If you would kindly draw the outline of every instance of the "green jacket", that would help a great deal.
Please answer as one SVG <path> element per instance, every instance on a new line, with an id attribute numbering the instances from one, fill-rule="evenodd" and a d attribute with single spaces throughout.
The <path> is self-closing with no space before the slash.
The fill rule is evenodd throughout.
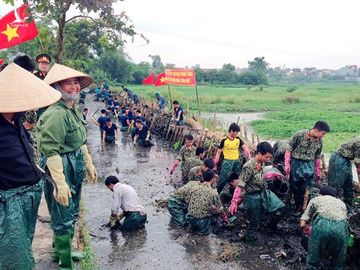
<path id="1" fill-rule="evenodd" d="M 86 143 L 86 132 L 84 122 L 81 114 L 76 104 L 71 109 L 66 106 L 66 101 L 61 100 L 52 105 L 43 113 L 39 119 L 36 127 L 37 129 L 37 139 L 41 155 L 48 157 L 55 155 L 60 155 L 72 152 L 80 148 L 80 146 Z"/>

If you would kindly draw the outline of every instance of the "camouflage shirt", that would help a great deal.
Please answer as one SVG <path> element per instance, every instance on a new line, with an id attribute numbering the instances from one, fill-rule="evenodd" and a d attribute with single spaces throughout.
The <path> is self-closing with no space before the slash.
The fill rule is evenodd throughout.
<path id="1" fill-rule="evenodd" d="M 176 159 L 182 162 L 181 165 L 182 170 L 187 159 L 189 159 L 191 157 L 195 157 L 195 150 L 196 150 L 194 146 L 190 146 L 192 147 L 189 149 L 184 145 L 183 145 L 180 150 Z"/>
<path id="2" fill-rule="evenodd" d="M 331 196 L 327 195 L 321 196 L 313 198 L 309 203 L 306 209 L 301 218 L 302 220 L 309 221 L 313 219 L 317 216 L 320 216 L 332 220 L 343 220 L 347 219 L 347 212 L 346 205 L 341 200 Z"/>
<path id="3" fill-rule="evenodd" d="M 300 130 L 302 131 L 298 131 L 295 135 L 293 135 L 289 142 L 289 146 L 288 150 L 291 152 L 291 156 L 296 159 L 308 161 L 319 159 L 321 154 L 323 144 L 322 139 L 314 138 L 308 138 L 309 130 Z"/>
<path id="4" fill-rule="evenodd" d="M 31 111 L 29 111 L 25 112 L 25 114 L 23 118 L 23 122 L 28 122 L 30 124 L 36 124 L 37 120 L 37 116 L 35 111 L 33 110 Z"/>
<path id="5" fill-rule="evenodd" d="M 356 165 L 360 165 L 360 136 L 358 137 L 356 137 L 341 145 L 339 148 L 336 152 L 342 156 L 350 160 L 354 160 L 354 162 Z"/>
<path id="6" fill-rule="evenodd" d="M 184 163 L 184 166 L 182 168 L 182 176 L 188 176 L 191 169 L 195 167 L 200 165 L 201 166 L 203 162 L 198 156 L 194 156 L 196 157 L 191 157 L 187 159 Z"/>
<path id="7" fill-rule="evenodd" d="M 203 218 L 211 216 L 214 213 L 219 213 L 224 209 L 221 203 L 220 198 L 216 190 L 212 188 L 209 184 L 203 183 L 193 187 L 191 197 L 189 203 L 188 209 L 188 213 L 196 218 Z M 216 210 L 212 210 L 213 204 L 216 208 Z"/>
<path id="8" fill-rule="evenodd" d="M 190 170 L 190 171 L 188 175 L 188 181 L 201 181 L 202 176 L 201 171 L 201 169 L 202 165 L 194 167 Z"/>
<path id="9" fill-rule="evenodd" d="M 201 183 L 192 181 L 177 190 L 173 196 L 177 199 L 183 201 L 187 204 L 189 203 L 191 196 L 192 193 L 194 189 L 194 187 L 200 185 L 200 184 Z"/>
<path id="10" fill-rule="evenodd" d="M 260 192 L 267 188 L 266 182 L 263 178 L 264 172 L 264 164 L 258 164 L 254 158 L 244 164 L 241 173 L 239 177 L 238 186 L 244 188 L 246 193 L 251 193 L 260 191 Z"/>

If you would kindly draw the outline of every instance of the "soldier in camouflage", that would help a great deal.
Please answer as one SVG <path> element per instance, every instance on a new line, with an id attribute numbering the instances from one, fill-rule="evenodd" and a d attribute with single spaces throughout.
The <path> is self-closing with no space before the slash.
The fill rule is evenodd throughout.
<path id="1" fill-rule="evenodd" d="M 214 214 L 218 214 L 223 213 L 223 207 L 219 196 L 216 190 L 211 187 L 213 183 L 215 174 L 213 170 L 208 170 L 203 173 L 203 181 L 198 184 L 193 186 L 190 199 L 188 206 L 188 213 L 186 217 L 187 221 L 192 228 L 198 233 L 204 235 L 211 233 L 211 222 L 210 217 Z"/>
<path id="2" fill-rule="evenodd" d="M 320 196 L 313 198 L 309 203 L 304 213 L 301 218 L 300 225 L 304 232 L 311 231 L 311 234 L 309 238 L 307 258 L 306 261 L 306 268 L 310 270 L 320 269 L 321 260 L 330 258 L 325 258 L 325 254 L 330 255 L 331 269 L 344 269 L 346 259 L 347 247 L 349 236 L 349 225 L 347 219 L 347 212 L 345 204 L 340 200 L 336 198 L 336 191 L 333 187 L 325 186 L 320 189 Z M 311 223 L 312 227 L 310 229 L 307 223 Z"/>
<path id="3" fill-rule="evenodd" d="M 186 216 L 188 204 L 190 200 L 192 192 L 194 189 L 194 187 L 199 185 L 200 183 L 198 182 L 192 181 L 180 188 L 169 198 L 168 203 L 168 210 L 171 216 L 171 220 L 177 225 L 181 227 L 185 226 L 187 224 L 186 220 Z"/>
<path id="4" fill-rule="evenodd" d="M 309 191 L 313 185 L 314 177 L 319 182 L 321 175 L 320 165 L 321 165 L 320 157 L 323 145 L 322 138 L 326 133 L 330 131 L 329 125 L 324 121 L 318 121 L 311 130 L 303 130 L 299 131 L 290 139 L 288 148 L 285 154 L 285 173 L 290 179 L 290 187 L 291 191 L 294 196 L 295 206 L 296 211 L 295 216 L 300 216 L 301 212 L 305 210 L 308 198 Z"/>
<path id="5" fill-rule="evenodd" d="M 209 169 L 213 169 L 215 166 L 214 160 L 210 158 L 206 158 L 208 159 L 205 159 L 202 165 L 200 166 L 193 167 L 190 171 L 188 177 L 188 181 L 201 181 L 202 179 L 202 173 Z"/>
<path id="6" fill-rule="evenodd" d="M 351 204 L 354 197 L 353 185 L 352 162 L 353 160 L 357 169 L 358 176 L 360 176 L 360 136 L 358 136 L 341 145 L 337 151 L 331 155 L 329 163 L 328 176 L 328 184 L 333 187 L 337 189 L 338 191 L 342 190 L 343 192 L 344 199 L 347 204 Z"/>
<path id="7" fill-rule="evenodd" d="M 184 165 L 182 169 L 182 181 L 185 185 L 188 182 L 189 178 L 189 173 L 191 169 L 197 166 L 202 165 L 205 152 L 204 148 L 200 147 L 197 147 L 195 152 L 195 156 L 193 157 L 188 158 L 184 163 Z"/>
<path id="8" fill-rule="evenodd" d="M 185 143 L 181 148 L 172 167 L 170 171 L 170 175 L 172 175 L 175 171 L 176 168 L 179 164 L 181 161 L 181 169 L 183 173 L 184 171 L 184 165 L 186 161 L 190 158 L 195 156 L 195 147 L 193 144 L 194 140 L 193 136 L 189 134 L 185 138 Z"/>
<path id="9" fill-rule="evenodd" d="M 278 169 L 283 173 L 284 173 L 284 169 L 285 153 L 286 151 L 289 147 L 288 140 L 280 140 L 276 142 L 273 147 L 274 152 L 273 161 L 274 166 Z"/>
<path id="10" fill-rule="evenodd" d="M 245 164 L 240 175 L 237 185 L 238 185 L 235 189 L 230 208 L 230 214 L 233 215 L 237 212 L 238 205 L 244 200 L 244 206 L 247 212 L 249 223 L 245 236 L 245 240 L 251 243 L 256 241 L 256 234 L 261 222 L 262 216 L 267 213 L 271 215 L 271 218 L 269 223 L 269 227 L 275 229 L 285 207 L 284 203 L 272 192 L 268 189 L 265 181 L 263 177 L 264 175 L 264 164 L 270 160 L 271 160 L 273 151 L 272 146 L 267 142 L 262 142 L 257 145 L 256 156 Z M 245 191 L 245 196 L 243 195 Z"/>

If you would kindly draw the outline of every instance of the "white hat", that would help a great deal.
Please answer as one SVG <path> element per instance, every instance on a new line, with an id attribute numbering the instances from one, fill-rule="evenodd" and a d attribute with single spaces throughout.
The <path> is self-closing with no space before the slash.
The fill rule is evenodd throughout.
<path id="1" fill-rule="evenodd" d="M 38 78 L 28 71 L 27 71 L 14 63 L 10 63 L 4 70 L 0 72 L 0 113 L 11 113 L 28 111 L 48 106 L 56 102 L 61 98 L 61 94 L 46 83 Z"/>
<path id="2" fill-rule="evenodd" d="M 67 79 L 73 78 L 75 77 L 79 79 L 81 89 L 85 88 L 90 85 L 93 81 L 91 77 L 83 73 L 66 66 L 55 63 L 44 79 L 44 81 L 50 85 Z"/>

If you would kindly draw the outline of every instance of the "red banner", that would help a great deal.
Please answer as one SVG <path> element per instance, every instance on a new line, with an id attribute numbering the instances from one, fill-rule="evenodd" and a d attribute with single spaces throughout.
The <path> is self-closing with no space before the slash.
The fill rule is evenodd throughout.
<path id="1" fill-rule="evenodd" d="M 26 3 L 20 7 L 9 13 L 0 19 L 0 49 L 11 47 L 27 41 L 35 38 L 38 34 L 37 28 L 34 20 L 27 22 L 29 15 L 27 12 L 28 5 Z"/>
<path id="2" fill-rule="evenodd" d="M 143 85 L 153 85 L 154 83 L 154 73 L 151 74 L 143 80 Z"/>
<path id="3" fill-rule="evenodd" d="M 188 86 L 195 86 L 196 82 L 195 71 L 191 69 L 166 69 L 165 72 L 165 77 L 166 83 L 171 85 Z"/>
<path id="4" fill-rule="evenodd" d="M 157 75 L 155 82 L 155 86 L 162 86 L 167 84 L 166 81 L 165 73 L 161 73 Z"/>

